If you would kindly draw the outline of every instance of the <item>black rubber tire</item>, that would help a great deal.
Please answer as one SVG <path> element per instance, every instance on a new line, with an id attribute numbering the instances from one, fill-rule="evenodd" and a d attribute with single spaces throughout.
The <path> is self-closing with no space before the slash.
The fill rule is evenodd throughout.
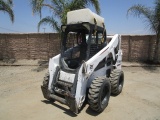
<path id="1" fill-rule="evenodd" d="M 91 84 L 89 90 L 88 95 L 88 99 L 89 107 L 93 110 L 100 113 L 101 112 L 105 109 L 108 105 L 109 100 L 111 91 L 111 87 L 109 79 L 105 77 L 98 77 L 94 79 Z"/>
<path id="2" fill-rule="evenodd" d="M 122 70 L 118 69 L 114 69 L 113 71 L 112 69 L 110 76 L 111 90 L 111 94 L 115 96 L 119 95 L 122 91 L 124 82 L 124 74 Z"/>
<path id="3" fill-rule="evenodd" d="M 49 80 L 49 74 L 48 71 L 45 75 L 43 82 L 43 87 L 48 88 Z"/>
<path id="4" fill-rule="evenodd" d="M 50 98 L 49 97 L 50 92 L 48 91 L 49 79 L 49 73 L 48 71 L 45 75 L 42 85 L 47 91 L 46 94 L 46 96 L 49 96 L 45 98 L 52 102 L 54 102 L 54 100 Z"/>

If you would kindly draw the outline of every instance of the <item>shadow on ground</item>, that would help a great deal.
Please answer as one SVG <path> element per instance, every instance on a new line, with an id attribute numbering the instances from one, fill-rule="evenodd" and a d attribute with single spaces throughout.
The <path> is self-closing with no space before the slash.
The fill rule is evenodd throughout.
<path id="1" fill-rule="evenodd" d="M 42 100 L 42 102 L 46 104 L 50 104 L 64 111 L 64 113 L 72 117 L 77 117 L 77 115 L 82 113 L 81 112 L 84 108 L 86 105 L 86 103 L 84 103 L 82 107 L 78 114 L 75 114 L 74 112 L 73 112 L 69 109 L 67 109 L 53 102 L 46 100 Z M 92 110 L 88 107 L 86 110 L 86 113 L 92 116 L 96 116 L 100 114 L 101 113 L 98 113 Z"/>
<path id="2" fill-rule="evenodd" d="M 152 61 L 143 61 L 145 62 L 141 63 L 143 69 L 144 69 L 150 72 L 155 72 L 158 68 L 156 67 L 160 65 L 160 63 L 155 63 Z"/>
<path id="3" fill-rule="evenodd" d="M 142 68 L 150 72 L 156 72 L 157 71 L 157 67 L 147 66 L 142 66 Z"/>
<path id="4" fill-rule="evenodd" d="M 76 117 L 78 115 L 74 113 L 69 109 L 67 109 L 53 102 L 46 100 L 42 100 L 43 103 L 50 104 L 64 111 L 64 113 L 72 117 Z"/>
<path id="5" fill-rule="evenodd" d="M 100 114 L 102 114 L 97 112 L 96 112 L 89 108 L 89 107 L 86 109 L 86 113 L 92 116 L 96 116 Z"/>

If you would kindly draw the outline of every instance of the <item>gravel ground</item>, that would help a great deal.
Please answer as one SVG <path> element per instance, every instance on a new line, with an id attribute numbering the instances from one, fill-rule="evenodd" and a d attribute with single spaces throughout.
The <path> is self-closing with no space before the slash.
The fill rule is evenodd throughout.
<path id="1" fill-rule="evenodd" d="M 119 96 L 115 97 L 111 96 L 108 107 L 100 114 L 98 114 L 90 110 L 87 104 L 83 109 L 78 115 L 71 112 L 68 107 L 57 102 L 51 103 L 45 100 L 41 92 L 40 86 L 43 80 L 44 75 L 47 71 L 46 69 L 39 72 L 33 71 L 38 67 L 34 66 L 19 66 L 15 67 L 11 66 L 0 66 L 0 120 L 52 120 L 63 120 L 61 119 L 70 120 L 74 119 L 81 120 L 160 120 L 160 68 L 150 67 L 125 67 L 123 68 L 125 76 L 125 80 L 124 87 L 122 92 Z"/>

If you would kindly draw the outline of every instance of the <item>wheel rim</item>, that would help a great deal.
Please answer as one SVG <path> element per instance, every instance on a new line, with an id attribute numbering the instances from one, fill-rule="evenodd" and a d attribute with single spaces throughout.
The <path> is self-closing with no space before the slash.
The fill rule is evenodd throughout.
<path id="1" fill-rule="evenodd" d="M 107 103 L 108 99 L 108 94 L 109 90 L 108 92 L 108 86 L 104 86 L 102 92 L 101 101 L 101 105 L 103 105 Z"/>
<path id="2" fill-rule="evenodd" d="M 121 75 L 119 81 L 119 86 L 118 87 L 119 91 L 121 91 L 123 86 L 123 75 Z"/>

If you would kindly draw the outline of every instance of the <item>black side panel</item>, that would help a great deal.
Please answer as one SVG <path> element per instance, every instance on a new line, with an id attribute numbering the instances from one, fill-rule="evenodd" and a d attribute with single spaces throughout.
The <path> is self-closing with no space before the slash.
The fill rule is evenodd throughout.
<path id="1" fill-rule="evenodd" d="M 95 69 L 95 71 L 96 71 L 104 67 L 105 67 L 105 57 L 97 66 Z"/>
<path id="2" fill-rule="evenodd" d="M 113 58 L 108 58 L 106 62 L 106 65 L 109 66 L 112 64 L 113 60 Z"/>

